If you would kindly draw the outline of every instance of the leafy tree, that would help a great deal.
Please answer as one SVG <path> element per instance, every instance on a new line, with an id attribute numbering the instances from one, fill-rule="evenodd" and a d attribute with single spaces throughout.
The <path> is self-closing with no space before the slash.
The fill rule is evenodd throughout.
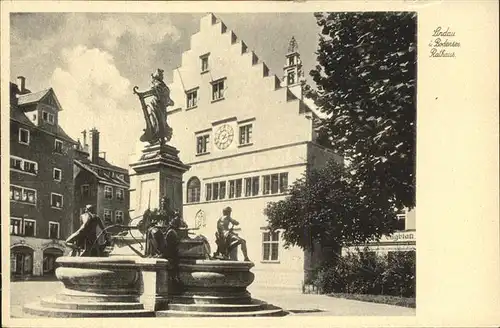
<path id="1" fill-rule="evenodd" d="M 322 32 L 317 53 L 318 65 L 310 73 L 317 85 L 316 91 L 306 85 L 306 93 L 327 116 L 320 124 L 318 142 L 341 153 L 350 163 L 347 169 L 333 162 L 321 169 L 308 171 L 305 176 L 291 186 L 289 195 L 285 200 L 268 204 L 265 211 L 271 229 L 284 229 L 283 236 L 286 246 L 296 245 L 304 249 L 312 249 L 314 241 L 339 247 L 354 243 L 363 243 L 394 231 L 396 219 L 396 210 L 415 206 L 415 119 L 416 15 L 412 13 L 316 13 L 316 18 Z"/>
<path id="2" fill-rule="evenodd" d="M 289 194 L 284 200 L 268 203 L 265 212 L 271 230 L 284 229 L 282 235 L 286 246 L 295 245 L 305 249 L 312 249 L 315 242 L 319 242 L 323 245 L 331 245 L 337 252 L 340 246 L 353 243 L 363 243 L 371 239 L 379 238 L 383 235 L 393 231 L 396 220 L 396 214 L 387 200 L 382 197 L 366 197 L 353 181 L 350 173 L 345 171 L 342 165 L 334 161 L 329 161 L 325 167 L 308 171 L 302 178 L 295 181 L 289 190 Z"/>
<path id="3" fill-rule="evenodd" d="M 318 65 L 310 73 L 318 89 L 307 88 L 306 94 L 313 99 L 321 111 L 329 117 L 321 122 L 319 143 L 332 148 L 342 154 L 350 161 L 353 168 L 354 180 L 367 195 L 374 189 L 383 191 L 384 195 L 398 209 L 415 207 L 416 76 L 416 14 L 411 12 L 387 13 L 364 12 L 366 13 L 316 13 L 317 24 L 322 28 L 317 54 Z"/>

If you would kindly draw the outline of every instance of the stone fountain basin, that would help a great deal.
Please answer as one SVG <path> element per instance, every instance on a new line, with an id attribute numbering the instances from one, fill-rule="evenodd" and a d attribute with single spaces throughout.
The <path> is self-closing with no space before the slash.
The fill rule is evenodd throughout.
<path id="1" fill-rule="evenodd" d="M 254 274 L 249 270 L 255 265 L 251 262 L 233 261 L 209 260 L 197 260 L 193 263 L 180 263 L 180 279 L 187 288 L 194 287 L 208 288 L 216 290 L 239 290 L 244 289 L 250 285 L 254 280 Z"/>
<path id="2" fill-rule="evenodd" d="M 128 257 L 60 257 L 55 261 L 60 265 L 56 270 L 56 276 L 64 285 L 66 290 L 77 291 L 88 293 L 94 293 L 108 295 L 119 294 L 124 295 L 139 296 L 141 292 L 141 273 L 135 259 Z"/>

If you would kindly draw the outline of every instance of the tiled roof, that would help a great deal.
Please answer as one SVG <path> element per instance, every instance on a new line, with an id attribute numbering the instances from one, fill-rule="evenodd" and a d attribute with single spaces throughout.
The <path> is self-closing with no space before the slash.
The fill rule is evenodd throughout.
<path id="1" fill-rule="evenodd" d="M 50 92 L 51 88 L 37 92 L 20 95 L 18 97 L 18 105 L 25 105 L 33 103 L 38 102 L 41 100 Z"/>
<path id="2" fill-rule="evenodd" d="M 99 167 L 94 165 L 93 163 L 88 160 L 75 160 L 75 163 L 83 169 L 91 173 L 97 177 L 99 181 L 99 182 L 108 183 L 116 185 L 118 185 L 124 188 L 128 188 L 129 184 L 125 181 L 117 178 L 118 177 L 113 177 L 102 172 L 99 172 Z M 110 169 L 112 169 L 112 167 L 117 167 L 111 165 Z M 123 169 L 118 167 L 121 171 L 123 171 Z"/>
<path id="3" fill-rule="evenodd" d="M 26 125 L 30 126 L 35 127 L 34 123 L 30 121 L 26 115 L 20 110 L 19 110 L 17 106 L 10 106 L 10 118 Z"/>

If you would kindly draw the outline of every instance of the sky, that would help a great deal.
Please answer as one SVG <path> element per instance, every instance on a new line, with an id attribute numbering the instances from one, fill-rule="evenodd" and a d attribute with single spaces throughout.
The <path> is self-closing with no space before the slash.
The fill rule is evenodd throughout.
<path id="1" fill-rule="evenodd" d="M 75 140 L 82 139 L 81 131 L 95 127 L 100 131 L 100 150 L 106 153 L 106 159 L 114 164 L 127 168 L 131 162 L 138 159 L 138 154 L 144 145 L 138 140 L 144 125 L 141 108 L 138 99 L 132 92 L 134 86 L 144 89 L 149 86 L 150 74 L 158 68 L 165 69 L 165 83 L 170 83 L 173 70 L 181 64 L 181 53 L 189 49 L 190 36 L 199 30 L 199 20 L 205 13 L 36 13 L 13 13 L 11 17 L 11 54 L 10 80 L 16 83 L 16 77 L 21 75 L 26 78 L 26 87 L 34 92 L 52 87 L 63 108 L 59 115 L 59 124 Z M 282 78 L 282 69 L 289 40 L 292 36 L 296 38 L 303 63 L 305 77 L 309 77 L 308 73 L 316 64 L 316 50 L 319 31 L 313 13 L 267 13 L 251 14 L 213 13 L 231 30 L 268 65 L 272 73 Z"/>

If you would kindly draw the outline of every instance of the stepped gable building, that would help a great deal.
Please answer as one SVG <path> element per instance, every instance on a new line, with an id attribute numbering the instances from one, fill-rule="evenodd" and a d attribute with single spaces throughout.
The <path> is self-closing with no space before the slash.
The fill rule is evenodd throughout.
<path id="1" fill-rule="evenodd" d="M 126 224 L 129 220 L 128 212 L 129 208 L 129 177 L 128 170 L 112 164 L 107 161 L 104 157 L 100 157 L 99 141 L 100 135 L 99 131 L 94 128 L 89 131 L 83 131 L 83 146 L 79 141 L 78 143 L 74 168 L 75 199 L 74 224 L 76 230 L 79 226 L 79 217 L 83 212 L 86 205 L 91 204 L 95 206 L 96 212 L 103 220 L 106 225 L 117 224 Z M 87 145 L 87 133 L 91 143 Z"/>
<path id="2" fill-rule="evenodd" d="M 63 254 L 65 247 L 63 241 L 72 231 L 73 193 L 73 163 L 76 142 L 68 136 L 59 124 L 59 112 L 63 110 L 52 88 L 38 92 L 32 92 L 25 87 L 25 77 L 18 77 L 18 84 L 10 82 L 10 225 L 11 275 L 15 277 L 26 277 L 53 274 L 55 267 L 55 259 Z"/>
<path id="3" fill-rule="evenodd" d="M 174 128 L 173 137 L 170 143 L 179 149 L 181 160 L 192 168 L 183 175 L 184 217 L 191 227 L 198 227 L 201 234 L 207 236 L 215 250 L 216 221 L 222 214 L 222 209 L 230 205 L 233 211 L 232 216 L 241 223 L 235 230 L 247 241 L 249 257 L 255 264 L 255 284 L 300 288 L 305 274 L 321 256 L 321 249 L 317 248 L 313 254 L 294 247 L 287 249 L 283 247 L 281 232 L 270 232 L 263 211 L 268 202 L 284 199 L 290 184 L 304 174 L 308 169 L 323 166 L 328 159 L 343 161 L 342 157 L 316 143 L 315 124 L 320 115 L 311 101 L 303 97 L 303 71 L 297 44 L 293 37 L 284 53 L 283 79 L 278 78 L 260 58 L 221 21 L 211 13 L 201 19 L 199 32 L 191 36 L 191 48 L 182 54 L 182 65 L 173 72 L 173 82 L 169 85 L 175 105 L 168 113 L 169 124 Z"/>

